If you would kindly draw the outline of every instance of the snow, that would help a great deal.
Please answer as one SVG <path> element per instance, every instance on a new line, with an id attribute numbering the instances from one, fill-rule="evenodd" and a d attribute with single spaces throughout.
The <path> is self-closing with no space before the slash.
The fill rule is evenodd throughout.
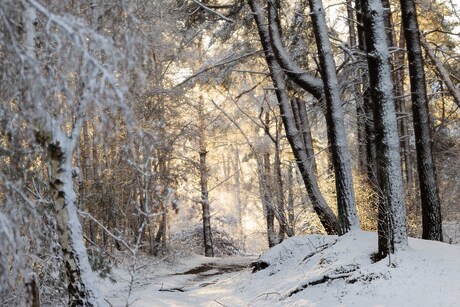
<path id="1" fill-rule="evenodd" d="M 144 265 L 137 277 L 130 302 L 135 306 L 316 306 L 457 306 L 460 295 L 460 247 L 444 243 L 415 239 L 410 239 L 408 248 L 389 258 L 374 263 L 370 257 L 377 249 L 377 234 L 357 230 L 340 237 L 320 235 L 299 236 L 291 238 L 276 246 L 257 259 L 270 265 L 266 268 L 253 273 L 248 266 L 250 262 L 255 261 L 254 257 L 208 258 L 197 256 L 183 258 L 172 264 L 164 264 L 149 265 L 153 260 L 147 257 L 140 262 Z M 107 301 L 114 306 L 124 306 L 126 303 L 123 291 L 127 288 L 127 272 L 121 265 L 116 271 L 118 282 L 113 285 L 104 280 L 102 291 Z M 203 264 L 207 264 L 207 269 L 203 269 Z"/>

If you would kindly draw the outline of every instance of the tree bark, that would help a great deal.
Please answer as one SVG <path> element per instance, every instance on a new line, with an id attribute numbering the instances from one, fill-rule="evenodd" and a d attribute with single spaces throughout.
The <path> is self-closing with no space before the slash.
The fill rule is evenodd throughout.
<path id="1" fill-rule="evenodd" d="M 83 241 L 82 230 L 76 208 L 76 197 L 73 185 L 72 176 L 72 150 L 68 150 L 70 141 L 62 138 L 59 140 L 55 140 L 48 145 L 48 150 L 50 170 L 50 186 L 55 209 L 58 234 L 68 279 L 68 284 L 69 306 L 98 306 L 96 290 L 93 285 L 93 278 L 86 251 Z"/>
<path id="2" fill-rule="evenodd" d="M 212 240 L 211 223 L 210 208 L 208 190 L 208 169 L 206 160 L 207 156 L 205 128 L 204 108 L 202 98 L 200 98 L 198 114 L 199 118 L 199 167 L 200 177 L 201 199 L 202 210 L 203 230 L 203 236 L 205 252 L 205 257 L 214 257 L 213 243 Z"/>
<path id="3" fill-rule="evenodd" d="M 369 74 L 368 69 L 362 69 L 361 73 L 362 87 L 361 91 L 362 93 L 362 102 L 361 100 L 362 110 L 357 113 L 363 115 L 364 128 L 363 126 L 361 132 L 364 135 L 360 137 L 364 140 L 363 152 L 361 152 L 362 161 L 361 161 L 363 169 L 365 169 L 370 186 L 374 188 L 378 186 L 377 182 L 376 150 L 374 129 L 373 102 L 370 96 L 369 79 Z M 360 51 L 366 52 L 366 39 L 363 24 L 364 20 L 361 0 L 356 0 L 355 3 L 357 15 L 357 25 L 358 43 Z"/>
<path id="4" fill-rule="evenodd" d="M 403 67 L 404 61 L 404 53 L 400 51 L 395 52 L 393 57 L 394 63 L 392 61 L 392 75 L 394 87 L 395 106 L 396 110 L 402 114 L 406 113 L 404 94 L 404 71 Z M 409 188 L 412 184 L 412 177 L 411 168 L 410 148 L 408 132 L 408 121 L 406 116 L 402 116 L 398 121 L 398 129 L 400 140 L 400 152 L 404 168 L 404 172 Z M 382 4 L 384 8 L 384 21 L 389 47 L 393 48 L 397 47 L 396 35 L 393 22 L 390 1 L 388 0 L 382 0 Z M 400 35 L 400 48 L 404 49 L 404 35 Z"/>
<path id="5" fill-rule="evenodd" d="M 359 228 L 359 223 L 356 210 L 351 164 L 351 159 L 348 147 L 345 131 L 344 118 L 340 93 L 340 89 L 336 72 L 336 67 L 329 40 L 323 5 L 321 0 L 309 0 L 311 13 L 310 14 L 312 21 L 320 63 L 320 70 L 323 82 L 326 102 L 326 117 L 328 138 L 331 142 L 332 161 L 334 167 L 338 210 L 339 214 L 340 234 L 343 234 L 355 228 Z"/>
<path id="6" fill-rule="evenodd" d="M 273 201 L 272 186 L 272 181 L 270 159 L 270 153 L 267 148 L 263 155 L 263 168 L 261 174 L 259 177 L 259 184 L 261 192 L 264 211 L 265 216 L 266 220 L 268 244 L 270 248 L 278 244 L 278 238 L 275 231 L 275 214 Z M 265 129 L 265 135 L 268 136 L 269 134 L 270 116 L 269 112 L 266 112 L 264 125 Z"/>
<path id="7" fill-rule="evenodd" d="M 295 171 L 295 169 L 290 163 L 288 170 L 287 178 L 288 186 L 288 202 L 287 206 L 288 218 L 287 233 L 288 237 L 291 237 L 295 235 L 295 218 L 294 197 L 294 192 L 293 188 L 294 186 L 293 171 Z"/>
<path id="8" fill-rule="evenodd" d="M 358 173 L 364 176 L 367 174 L 367 162 L 366 139 L 366 115 L 364 109 L 364 103 L 363 94 L 364 90 L 361 89 L 358 82 L 353 82 L 353 94 L 356 107 L 357 137 L 358 161 Z M 358 24 L 352 0 L 346 0 L 347 10 L 347 20 L 349 32 L 349 44 L 352 49 L 360 47 L 357 31 L 355 24 Z M 354 80 L 358 80 L 361 74 L 360 69 L 358 68 L 353 70 L 352 77 Z M 354 67 L 358 66 L 355 60 Z"/>
<path id="9" fill-rule="evenodd" d="M 317 167 L 315 154 L 314 152 L 311 131 L 306 106 L 306 102 L 296 97 L 291 102 L 292 108 L 296 123 L 297 129 L 301 132 L 304 143 L 306 153 L 308 157 L 308 161 L 310 171 L 317 175 Z"/>
<path id="10" fill-rule="evenodd" d="M 283 46 L 281 38 L 281 31 L 279 28 L 277 20 L 278 15 L 274 6 L 270 3 L 275 0 L 269 0 L 269 16 L 270 32 L 268 38 L 270 39 L 266 42 L 272 46 L 270 48 L 277 62 L 280 67 L 292 81 L 312 95 L 318 100 L 322 100 L 324 93 L 324 86 L 322 81 L 302 70 L 291 58 Z M 255 0 L 250 0 L 248 2 L 252 2 Z M 249 4 L 252 8 L 252 4 Z"/>
<path id="11" fill-rule="evenodd" d="M 83 239 L 82 227 L 78 217 L 76 195 L 72 177 L 72 159 L 80 137 L 82 118 L 77 118 L 69 138 L 61 129 L 62 123 L 54 118 L 50 119 L 53 115 L 49 114 L 44 118 L 31 118 L 32 124 L 36 129 L 36 140 L 48 154 L 47 158 L 49 167 L 49 183 L 53 205 L 55 212 L 57 233 L 67 277 L 68 286 L 69 306 L 99 306 L 100 304 L 97 288 L 93 283 L 94 278 L 92 273 Z M 22 15 L 25 54 L 31 60 L 36 58 L 35 42 L 38 36 L 34 27 L 37 20 L 37 14 L 34 8 L 26 1 L 22 1 L 23 10 Z M 33 97 L 29 94 L 24 99 L 30 111 L 35 111 Z M 32 70 L 29 64 L 25 64 L 26 73 L 33 77 Z M 29 88 L 32 93 L 34 89 Z"/>
<path id="12" fill-rule="evenodd" d="M 279 224 L 278 243 L 281 243 L 284 239 L 288 228 L 285 210 L 284 187 L 282 175 L 282 169 L 280 153 L 280 131 L 279 127 L 276 127 L 275 147 L 274 168 L 274 182 L 273 186 L 275 191 L 277 207 L 276 210 L 278 214 L 276 216 L 278 219 Z"/>
<path id="13" fill-rule="evenodd" d="M 238 146 L 236 146 L 235 151 L 235 161 L 234 165 L 235 181 L 235 203 L 237 211 L 238 224 L 238 228 L 242 235 L 243 235 L 243 210 L 244 212 L 243 205 L 241 199 L 241 193 L 240 174 L 241 170 L 240 169 L 240 163 L 239 150 Z"/>
<path id="14" fill-rule="evenodd" d="M 275 91 L 279 105 L 280 110 L 287 137 L 291 147 L 308 193 L 314 209 L 318 216 L 323 226 L 328 234 L 336 234 L 340 231 L 337 218 L 327 204 L 322 195 L 319 189 L 315 175 L 314 175 L 308 162 L 308 157 L 304 147 L 302 137 L 296 126 L 294 117 L 287 93 L 285 82 L 282 71 L 275 58 L 273 52 L 269 43 L 270 39 L 267 27 L 264 24 L 261 8 L 255 4 L 254 0 L 248 0 L 252 12 L 255 20 L 264 52 L 266 61 L 269 68 L 272 81 L 276 89 Z"/>
<path id="15" fill-rule="evenodd" d="M 26 306 L 29 307 L 40 307 L 40 294 L 38 280 L 37 276 L 34 272 L 28 276 L 25 277 L 26 300 Z"/>
<path id="16" fill-rule="evenodd" d="M 434 164 L 432 153 L 432 145 L 430 133 L 430 126 L 424 66 L 420 41 L 420 37 L 415 4 L 413 0 L 404 0 L 400 1 L 401 5 L 402 18 L 407 46 L 411 89 L 413 120 L 416 143 L 417 165 L 420 189 L 422 209 L 422 221 L 423 231 L 422 238 L 432 240 L 442 241 L 442 230 L 441 209 Z"/>
<path id="17" fill-rule="evenodd" d="M 393 253 L 407 246 L 406 215 L 404 201 L 403 185 L 401 167 L 401 158 L 399 152 L 399 144 L 396 115 L 394 102 L 393 89 L 389 49 L 385 31 L 384 16 L 384 9 L 380 0 L 361 0 L 364 17 L 364 26 L 366 37 L 366 43 L 371 95 L 374 105 L 374 115 L 377 151 L 377 172 L 380 191 L 379 210 L 379 256 L 384 257 L 389 253 Z"/>

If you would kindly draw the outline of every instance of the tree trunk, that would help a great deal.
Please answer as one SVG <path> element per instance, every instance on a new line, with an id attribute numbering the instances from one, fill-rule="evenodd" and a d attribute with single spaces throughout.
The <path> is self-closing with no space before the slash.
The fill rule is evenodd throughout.
<path id="1" fill-rule="evenodd" d="M 211 221 L 209 200 L 208 193 L 208 179 L 206 158 L 207 152 L 205 148 L 200 150 L 199 154 L 200 158 L 200 175 L 201 197 L 202 210 L 203 228 L 203 233 L 205 252 L 205 257 L 214 257 L 211 228 Z"/>
<path id="2" fill-rule="evenodd" d="M 362 7 L 364 15 L 364 26 L 366 37 L 366 43 L 371 95 L 374 105 L 374 115 L 377 151 L 377 172 L 380 191 L 379 210 L 379 256 L 383 257 L 407 246 L 406 215 L 404 201 L 404 197 L 398 134 L 392 82 L 390 55 L 385 31 L 384 16 L 384 10 L 380 0 L 362 0 Z"/>
<path id="3" fill-rule="evenodd" d="M 278 244 L 278 240 L 277 236 L 275 232 L 275 228 L 274 224 L 275 218 L 274 206 L 273 202 L 271 173 L 270 158 L 270 154 L 267 148 L 263 156 L 263 169 L 261 175 L 259 179 L 259 184 L 261 187 L 261 191 L 262 199 L 266 221 L 267 229 L 267 235 L 268 243 L 270 248 Z M 268 136 L 269 134 L 270 117 L 269 112 L 265 112 L 265 135 Z"/>
<path id="4" fill-rule="evenodd" d="M 366 139 L 366 115 L 364 109 L 364 102 L 363 95 L 364 89 L 361 89 L 358 82 L 353 82 L 353 94 L 356 107 L 357 137 L 358 161 L 358 173 L 364 176 L 367 174 L 367 162 Z M 357 21 L 354 10 L 352 0 L 346 0 L 347 10 L 347 20 L 349 32 L 349 44 L 352 49 L 360 47 L 359 43 L 357 47 L 358 40 L 356 25 Z M 352 78 L 355 80 L 359 80 L 360 76 L 360 69 L 358 68 L 353 70 Z M 355 60 L 354 67 L 357 64 Z"/>
<path id="5" fill-rule="evenodd" d="M 294 191 L 293 189 L 294 185 L 293 172 L 295 169 L 290 163 L 288 170 L 287 178 L 288 186 L 288 203 L 287 207 L 288 217 L 288 224 L 287 233 L 288 237 L 290 237 L 294 236 L 295 222 L 295 218 L 294 197 Z"/>
<path id="6" fill-rule="evenodd" d="M 235 161 L 234 165 L 235 181 L 235 203 L 237 211 L 238 225 L 237 224 L 238 229 L 244 237 L 243 230 L 243 210 L 244 212 L 243 205 L 241 199 L 241 194 L 240 175 L 239 150 L 238 146 L 236 146 L 235 151 Z"/>
<path id="7" fill-rule="evenodd" d="M 332 161 L 334 167 L 338 210 L 339 214 L 340 234 L 343 234 L 355 228 L 359 228 L 359 223 L 356 210 L 351 164 L 351 159 L 348 147 L 344 122 L 344 118 L 338 80 L 336 73 L 336 67 L 329 40 L 323 5 L 321 0 L 309 0 L 313 26 L 320 63 L 320 70 L 323 82 L 326 102 L 326 117 L 328 137 L 331 142 Z"/>
<path id="8" fill-rule="evenodd" d="M 314 152 L 311 131 L 306 106 L 306 102 L 298 98 L 293 98 L 295 99 L 291 102 L 293 111 L 296 121 L 298 129 L 301 131 L 302 137 L 304 141 L 305 149 L 308 159 L 307 161 L 310 166 L 310 170 L 315 176 L 317 173 L 317 167 L 315 154 Z"/>
<path id="9" fill-rule="evenodd" d="M 58 234 L 68 279 L 69 306 L 98 306 L 96 289 L 93 284 L 93 278 L 87 255 L 85 246 L 83 242 L 82 230 L 75 205 L 76 199 L 72 178 L 72 151 L 69 149 L 71 140 L 62 138 L 59 140 L 55 140 L 48 145 L 48 150 L 50 170 L 50 186 L 55 209 Z"/>
<path id="10" fill-rule="evenodd" d="M 275 141 L 275 148 L 274 171 L 274 184 L 273 184 L 276 195 L 276 199 L 277 207 L 276 209 L 277 213 L 277 217 L 279 224 L 278 244 L 284 240 L 288 228 L 285 210 L 284 187 L 283 188 L 282 168 L 280 154 L 280 138 L 279 127 L 276 127 L 277 131 Z"/>
<path id="11" fill-rule="evenodd" d="M 415 4 L 413 0 L 404 0 L 400 1 L 401 5 L 402 18 L 407 45 L 411 90 L 413 119 L 416 144 L 417 162 L 417 166 L 420 189 L 422 209 L 422 219 L 423 231 L 422 238 L 432 240 L 442 241 L 442 231 L 441 208 L 432 153 L 432 145 L 430 133 L 430 126 L 424 67 L 419 35 L 420 37 Z"/>
<path id="12" fill-rule="evenodd" d="M 84 122 L 82 127 L 83 139 L 82 137 L 83 143 L 80 147 L 81 149 L 82 167 L 83 179 L 80 186 L 80 196 L 81 209 L 86 211 L 95 217 L 94 207 L 88 205 L 87 189 L 93 184 L 93 180 L 94 176 L 92 172 L 91 163 L 91 156 L 89 135 L 88 128 L 88 123 Z M 90 219 L 87 223 L 89 236 L 91 241 L 96 244 L 97 242 L 96 229 L 95 222 Z"/>
<path id="13" fill-rule="evenodd" d="M 405 52 L 404 53 L 405 45 L 405 39 L 403 26 L 400 30 L 399 49 L 402 51 L 398 51 L 395 56 L 395 75 L 394 79 L 396 84 L 400 84 L 400 91 L 396 93 L 397 100 L 396 107 L 401 116 L 400 125 L 400 134 L 402 154 L 404 165 L 404 171 L 406 182 L 406 189 L 410 195 L 413 187 L 414 181 L 411 153 L 411 148 L 409 134 L 409 121 L 404 89 L 405 69 L 404 70 Z"/>
<path id="14" fill-rule="evenodd" d="M 269 68 L 272 81 L 276 89 L 275 92 L 279 103 L 280 111 L 288 140 L 291 147 L 308 193 L 312 202 L 313 207 L 319 218 L 323 226 L 328 234 L 337 234 L 339 231 L 338 221 L 332 210 L 329 208 L 320 191 L 314 174 L 311 170 L 311 166 L 308 162 L 308 157 L 303 144 L 302 136 L 296 126 L 294 117 L 287 93 L 285 82 L 282 71 L 277 62 L 273 54 L 270 44 L 270 38 L 268 30 L 264 24 L 261 8 L 257 6 L 253 0 L 247 0 L 250 6 L 257 26 L 266 61 Z"/>
<path id="15" fill-rule="evenodd" d="M 164 245 L 165 241 L 167 226 L 167 209 L 163 200 L 160 200 L 160 205 L 159 209 L 161 210 L 161 218 L 157 232 L 155 236 L 155 243 L 154 248 L 153 255 L 157 256 L 165 247 Z"/>
<path id="16" fill-rule="evenodd" d="M 208 190 L 208 169 L 206 160 L 207 154 L 206 144 L 205 125 L 204 110 L 203 101 L 200 97 L 198 114 L 199 118 L 199 167 L 200 177 L 201 199 L 202 209 L 203 231 L 203 236 L 205 252 L 205 257 L 214 257 L 213 243 L 212 240 L 211 223 L 210 208 Z"/>
<path id="17" fill-rule="evenodd" d="M 83 239 L 82 227 L 78 217 L 76 205 L 77 200 L 72 177 L 72 158 L 80 136 L 81 120 L 73 126 L 71 139 L 61 131 L 61 122 L 54 121 L 50 130 L 48 119 L 32 123 L 37 130 L 36 135 L 36 140 L 48 154 L 49 176 L 49 183 L 53 205 L 56 216 L 56 224 L 58 240 L 60 245 L 68 283 L 69 306 L 99 306 L 100 304 L 97 288 L 93 283 L 94 279 L 92 273 Z M 37 37 L 34 24 L 37 20 L 36 10 L 26 1 L 22 1 L 23 11 L 23 27 L 25 54 L 31 59 L 36 59 L 35 41 Z M 24 100 L 31 102 L 30 111 L 34 110 L 34 101 L 29 97 Z M 25 68 L 27 73 L 29 68 L 26 63 Z"/>
<path id="18" fill-rule="evenodd" d="M 29 307 L 40 307 L 40 294 L 38 280 L 37 276 L 34 272 L 25 277 L 26 301 L 26 306 Z"/>
<path id="19" fill-rule="evenodd" d="M 395 52 L 393 57 L 394 61 L 394 65 L 392 65 L 392 75 L 394 87 L 395 107 L 397 112 L 402 114 L 406 113 L 404 94 L 404 71 L 403 67 L 404 63 L 404 53 L 400 50 Z M 412 184 L 411 161 L 409 153 L 410 148 L 407 124 L 408 125 L 407 116 L 401 116 L 398 120 L 398 129 L 400 140 L 400 155 L 401 155 L 404 168 L 404 172 L 409 188 Z M 384 8 L 384 21 L 389 47 L 393 48 L 397 48 L 396 35 L 392 15 L 390 1 L 388 0 L 382 0 L 382 4 Z M 400 35 L 400 42 L 399 46 L 402 50 L 404 47 L 404 35 Z"/>
<path id="20" fill-rule="evenodd" d="M 369 83 L 368 69 L 362 69 L 361 73 L 362 87 L 361 91 L 362 93 L 362 99 L 361 103 L 362 107 L 362 111 L 360 111 L 363 116 L 364 127 L 361 128 L 364 136 L 361 136 L 364 140 L 363 152 L 360 156 L 366 159 L 361 161 L 363 169 L 366 169 L 367 178 L 371 187 L 375 188 L 378 186 L 377 181 L 376 151 L 374 130 L 373 103 L 370 92 Z M 356 0 L 357 24 L 357 29 L 359 50 L 366 53 L 366 42 L 365 33 L 363 25 L 364 20 L 361 0 Z"/>

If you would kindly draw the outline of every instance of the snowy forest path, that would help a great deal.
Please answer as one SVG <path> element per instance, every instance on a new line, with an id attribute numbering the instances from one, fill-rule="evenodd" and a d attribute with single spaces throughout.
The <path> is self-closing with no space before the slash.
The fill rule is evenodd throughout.
<path id="1" fill-rule="evenodd" d="M 239 274 L 251 274 L 251 263 L 257 259 L 253 256 L 239 256 L 234 257 L 220 258 L 194 257 L 182 259 L 178 264 L 161 267 L 148 265 L 148 259 L 142 260 L 147 262 L 140 265 L 142 269 L 137 272 L 132 282 L 132 294 L 128 299 L 119 293 L 125 293 L 131 282 L 128 276 L 121 277 L 119 282 L 110 285 L 103 291 L 110 306 L 126 306 L 126 300 L 131 306 L 226 306 L 219 302 L 219 298 L 228 295 L 234 288 L 233 278 Z M 126 270 L 120 269 L 119 273 L 126 275 Z"/>

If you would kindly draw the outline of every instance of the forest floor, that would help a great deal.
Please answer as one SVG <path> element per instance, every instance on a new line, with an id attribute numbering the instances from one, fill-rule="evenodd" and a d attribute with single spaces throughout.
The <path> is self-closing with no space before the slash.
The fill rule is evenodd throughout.
<path id="1" fill-rule="evenodd" d="M 126 301 L 131 306 L 221 306 L 219 302 L 219 296 L 228 292 L 232 280 L 240 271 L 248 275 L 251 271 L 251 263 L 258 258 L 254 256 L 242 256 L 223 258 L 210 258 L 196 255 L 176 258 L 171 262 L 159 262 L 155 258 L 143 257 L 137 260 L 136 271 L 131 279 L 129 260 L 114 270 L 113 276 L 116 280 L 115 284 L 105 279 L 102 285 L 102 293 L 109 306 L 126 306 Z M 128 299 L 129 287 L 133 287 Z"/>
<path id="2" fill-rule="evenodd" d="M 182 257 L 169 264 L 163 263 L 152 264 L 154 260 L 147 258 L 140 259 L 137 265 L 137 270 L 128 301 L 132 306 L 313 306 L 460 306 L 460 246 L 411 238 L 409 248 L 393 257 L 374 262 L 371 257 L 377 248 L 377 238 L 375 233 L 359 231 L 342 237 L 318 235 L 300 236 L 291 238 L 276 246 L 259 257 L 206 258 L 199 256 Z M 126 306 L 130 277 L 128 268 L 121 265 L 114 272 L 117 283 L 103 282 L 103 296 L 113 306 Z M 258 271 L 253 273 L 252 263 L 257 263 Z"/>

